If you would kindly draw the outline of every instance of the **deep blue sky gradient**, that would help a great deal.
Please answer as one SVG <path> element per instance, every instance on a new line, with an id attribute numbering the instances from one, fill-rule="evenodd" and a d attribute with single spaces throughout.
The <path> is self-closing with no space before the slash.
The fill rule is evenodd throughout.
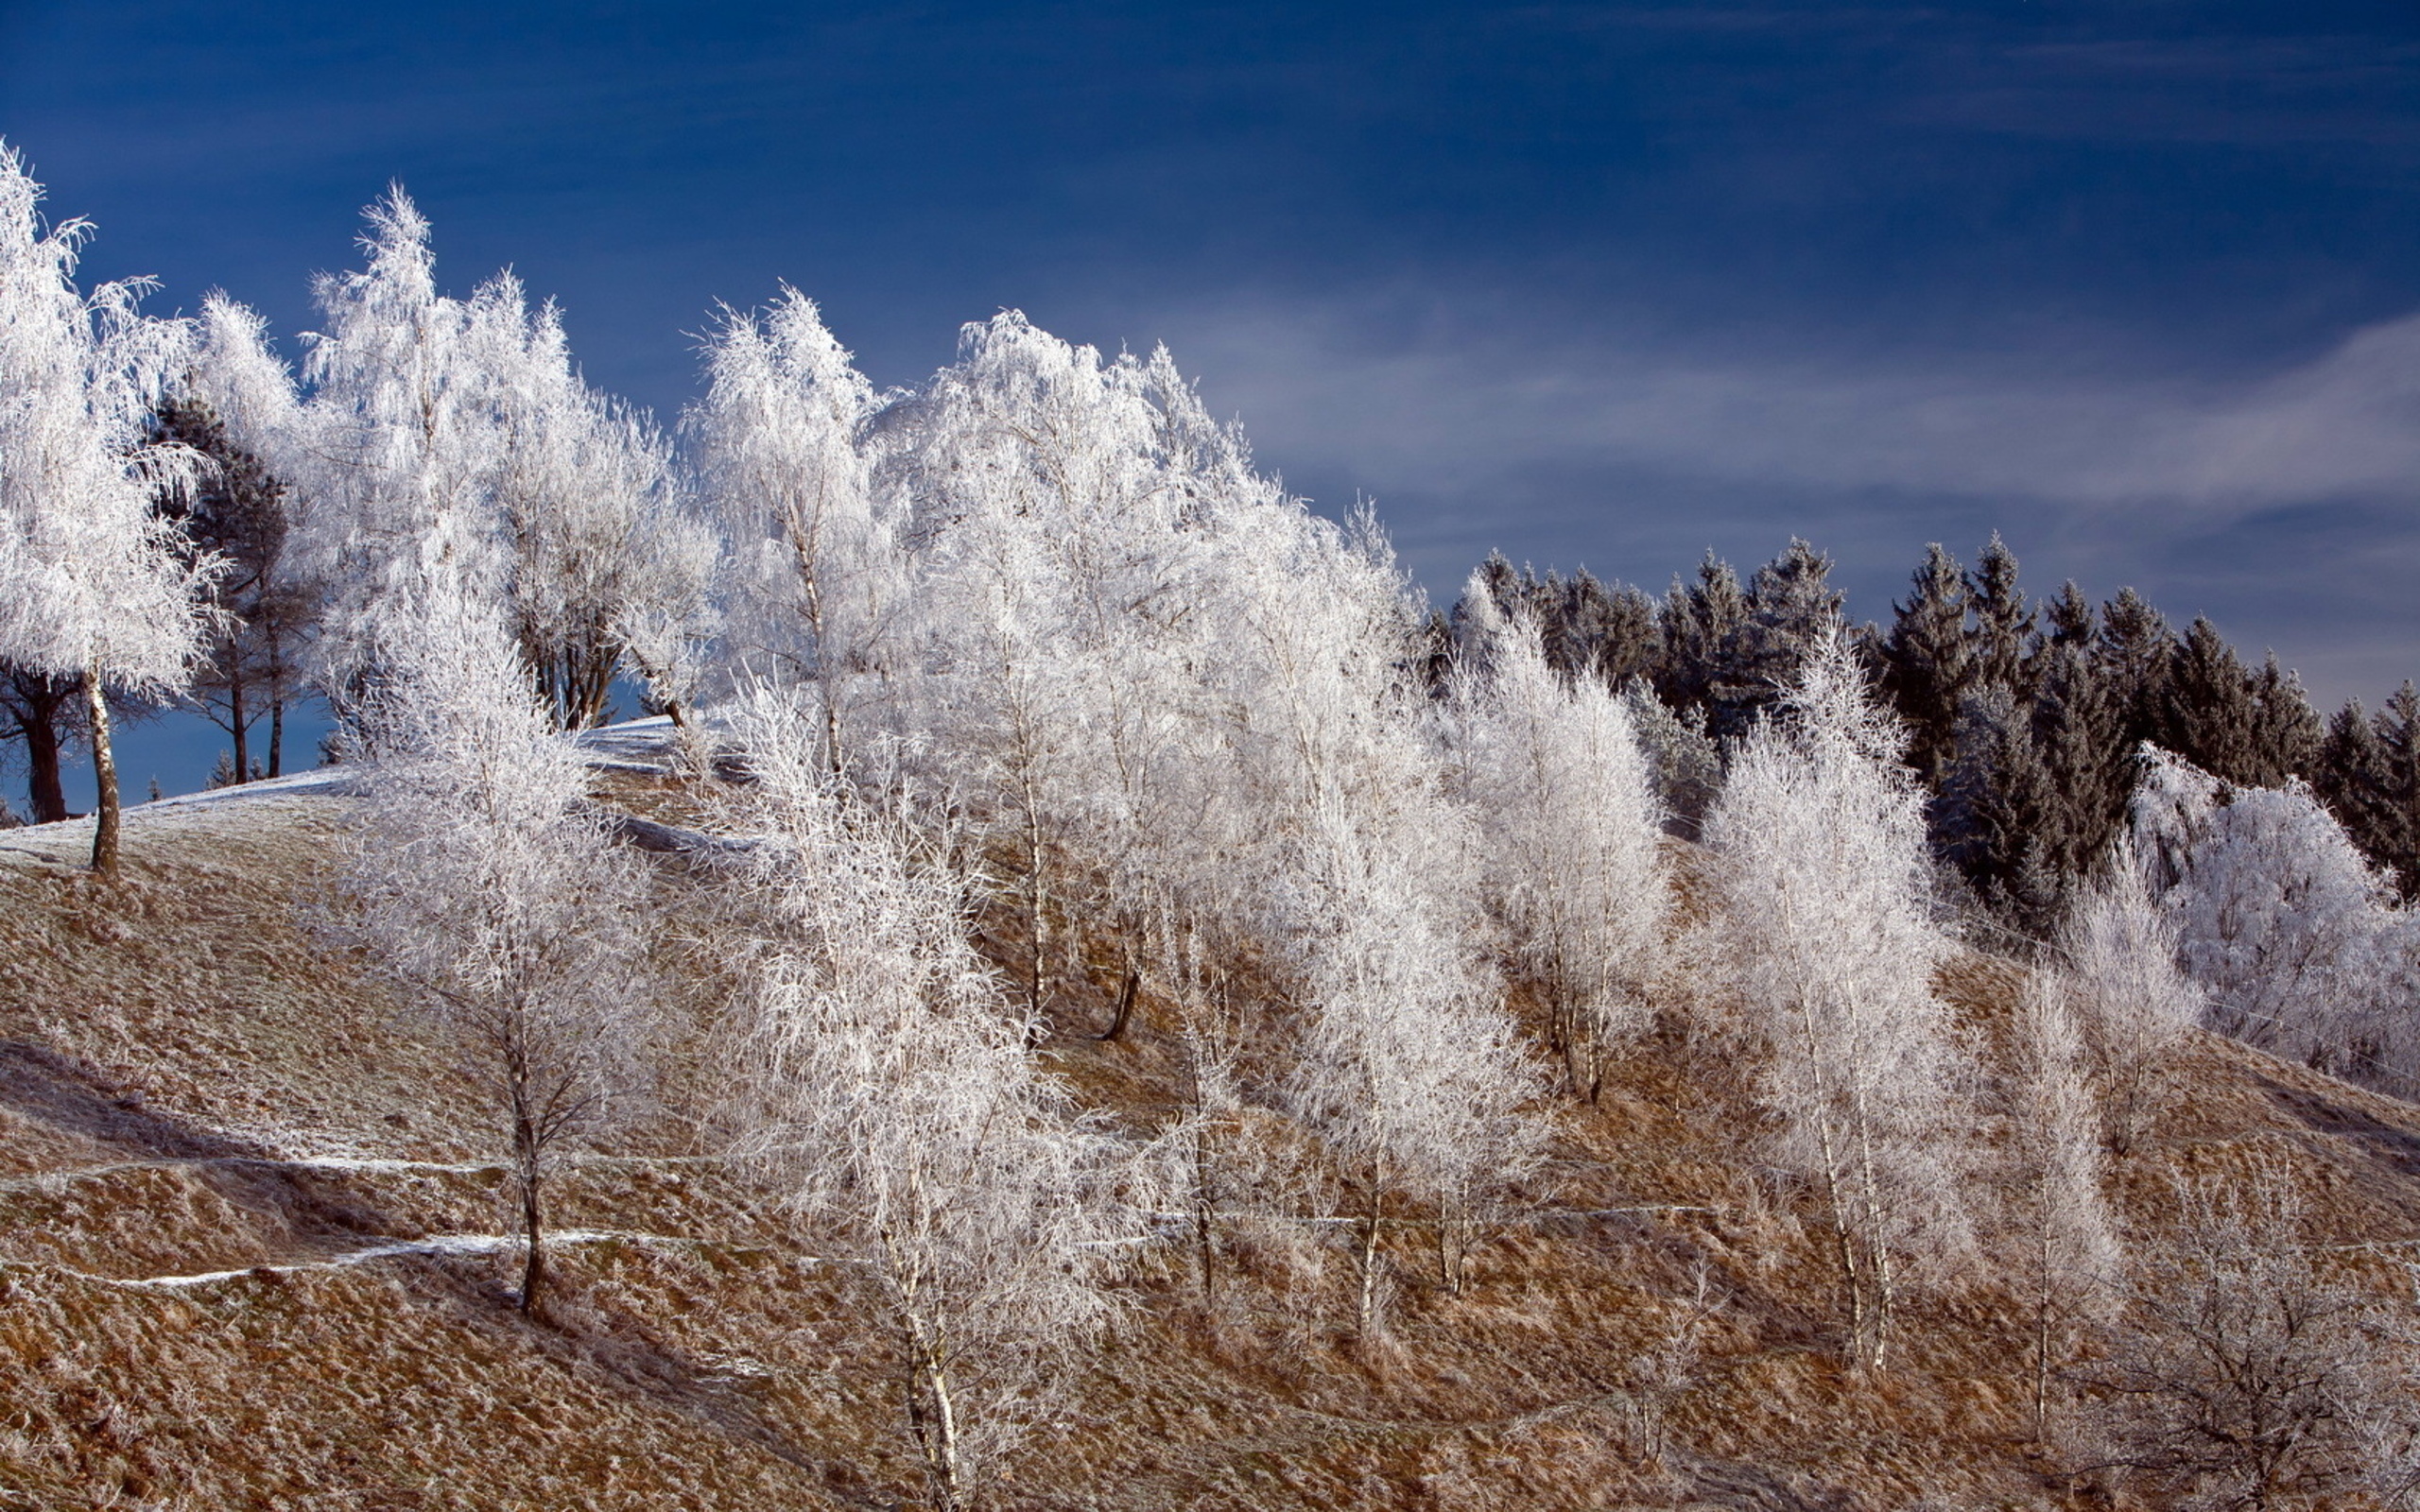
<path id="1" fill-rule="evenodd" d="M 2181 621 L 2204 610 L 2249 651 L 2273 645 L 2325 700 L 2382 696 L 2420 656 L 2420 13 L 2406 4 L 1240 6 L 201 5 L 0 3 L 0 134 L 27 152 L 56 213 L 96 220 L 89 275 L 158 274 L 166 310 L 221 285 L 290 333 L 309 327 L 308 274 L 352 265 L 358 207 L 399 180 L 435 220 L 441 277 L 458 292 L 505 264 L 562 301 L 589 377 L 670 416 L 693 390 L 694 338 L 717 301 L 760 303 L 786 279 L 814 296 L 878 383 L 908 383 L 950 357 L 958 326 L 1006 306 L 1103 349 L 1167 341 L 1219 411 L 1241 416 L 1266 464 L 1331 509 L 1371 493 L 1420 578 L 1441 598 L 1485 550 L 1660 587 L 1710 546 L 1747 568 L 1801 533 L 1834 553 L 1857 614 L 1881 617 L 1930 539 L 1968 555 L 1997 528 L 2043 594 L 2071 575 L 2098 598 L 2133 582 Z M 163 732 L 163 782 L 181 788 L 208 767 Z"/>

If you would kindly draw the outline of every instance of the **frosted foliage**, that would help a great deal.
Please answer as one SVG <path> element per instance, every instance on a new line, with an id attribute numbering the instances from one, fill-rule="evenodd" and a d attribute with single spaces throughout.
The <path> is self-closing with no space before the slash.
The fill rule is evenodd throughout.
<path id="1" fill-rule="evenodd" d="M 1329 803 L 1311 815 L 1303 878 L 1288 886 L 1284 904 L 1313 1013 L 1305 1028 L 1290 1100 L 1342 1160 L 1379 1192 L 1397 1189 L 1454 1214 L 1531 1169 L 1542 1153 L 1544 1128 L 1523 1107 L 1538 1091 L 1536 1074 L 1497 1000 L 1497 988 L 1473 953 L 1467 921 L 1427 892 L 1426 871 L 1450 856 L 1400 853 L 1372 840 L 1341 804 Z M 1437 811 L 1428 816 L 1450 834 L 1451 819 Z"/>
<path id="2" fill-rule="evenodd" d="M 315 288 L 324 328 L 310 336 L 299 398 L 266 346 L 257 316 L 217 297 L 205 308 L 203 354 L 193 387 L 226 418 L 235 438 L 292 485 L 294 517 L 285 569 L 319 596 L 320 676 L 338 692 L 370 670 L 376 650 L 423 611 L 441 583 L 508 619 L 558 724 L 589 724 L 599 714 L 627 631 L 655 635 L 653 662 L 670 671 L 691 659 L 664 637 L 700 629 L 708 575 L 697 561 L 706 533 L 683 522 L 666 444 L 639 413 L 587 387 L 573 367 L 559 311 L 549 303 L 532 310 L 518 280 L 502 273 L 461 301 L 438 293 L 428 223 L 399 189 L 370 210 L 363 268 L 320 278 Z"/>
<path id="3" fill-rule="evenodd" d="M 1457 678 L 1453 729 L 1464 791 L 1480 826 L 1485 887 L 1491 904 L 1510 927 L 1514 954 L 1524 971 L 1547 988 L 1564 1036 L 1607 1046 L 1633 1032 L 1645 1011 L 1645 995 L 1673 899 L 1658 857 L 1663 814 L 1655 774 L 1639 746 L 1624 700 L 1593 677 L 1567 680 L 1548 667 L 1536 627 L 1524 615 L 1506 619 L 1476 576 L 1463 597 L 1488 650 L 1484 667 L 1464 667 Z"/>
<path id="4" fill-rule="evenodd" d="M 644 904 L 644 876 L 585 801 L 587 769 L 581 753 L 553 737 L 506 634 L 450 593 L 439 592 L 420 630 L 384 649 L 382 673 L 357 713 L 367 768 L 360 818 L 345 878 L 359 907 L 358 931 L 383 967 L 415 990 L 461 1035 L 475 1072 L 507 1104 L 562 1132 L 582 1124 L 631 1079 L 631 1057 L 647 1020 L 635 923 Z"/>
<path id="5" fill-rule="evenodd" d="M 651 1018 L 638 920 L 646 903 L 643 873 L 585 800 L 587 767 L 580 753 L 554 737 L 504 627 L 441 580 L 428 594 L 422 622 L 374 651 L 381 672 L 368 681 L 351 718 L 366 760 L 365 794 L 345 878 L 358 936 L 374 961 L 451 1030 L 470 1076 L 490 1097 L 517 1185 L 527 1248 L 520 1305 L 535 1312 L 544 1274 L 543 1189 L 558 1143 L 598 1124 L 631 1089 Z"/>
<path id="6" fill-rule="evenodd" d="M 1293 940 L 1284 962 L 1312 1020 L 1298 1092 L 1357 1161 L 1383 1156 L 1388 1189 L 1444 1203 L 1524 1161 L 1531 1135 L 1514 1111 L 1535 1089 L 1476 941 L 1468 828 L 1444 794 L 1443 767 L 1405 670 L 1415 610 L 1374 531 L 1340 531 L 1255 472 L 1240 437 L 1209 419 L 1166 352 L 1112 358 L 1047 335 L 1012 312 L 965 330 L 958 361 L 913 392 L 874 396 L 804 301 L 788 294 L 769 314 L 727 318 L 709 354 L 716 392 L 685 421 L 734 548 L 727 676 L 739 684 L 755 669 L 793 681 L 829 772 L 868 790 L 925 795 L 959 816 L 1015 928 L 1025 1011 L 1044 1012 L 1059 981 L 1083 968 L 1076 930 L 1091 922 L 1129 949 L 1131 968 L 1182 995 L 1178 939 L 1221 948 Z"/>
<path id="7" fill-rule="evenodd" d="M 1067 1354 L 1104 1325 L 1112 1304 L 1099 1286 L 1120 1246 L 1141 1234 L 1157 1201 L 1129 1148 L 1080 1116 L 1027 1047 L 1028 1031 L 968 941 L 959 880 L 923 854 L 905 830 L 863 808 L 830 776 L 811 717 L 758 692 L 735 709 L 733 727 L 756 777 L 739 820 L 760 842 L 752 872 L 772 922 L 752 965 L 745 1105 L 752 1130 L 744 1149 L 812 1230 L 864 1263 L 917 1376 L 911 1409 L 940 1502 L 959 1506 L 1047 1403 Z"/>
<path id="8" fill-rule="evenodd" d="M 2066 967 L 2056 982 L 2080 1027 L 2099 1090 L 2104 1140 L 2119 1154 L 2131 1148 L 2141 1126 L 2163 1105 L 2166 1074 L 2186 1031 L 2201 1022 L 2204 995 L 2178 968 L 2175 923 L 2153 903 L 2139 869 L 2122 855 L 2115 857 L 2096 885 L 2078 898 L 2059 937 Z"/>
<path id="9" fill-rule="evenodd" d="M 1038 331 L 1012 313 L 967 330 L 959 362 L 885 421 L 884 490 L 908 500 L 925 547 L 928 664 L 943 671 L 931 691 L 950 727 L 962 732 L 994 808 L 1018 824 L 1042 824 L 1090 850 L 1107 867 L 1114 906 L 1131 916 L 1154 906 L 1138 856 L 1172 862 L 1187 830 L 1214 804 L 1192 769 L 1218 759 L 1206 678 L 1218 654 L 1215 579 L 1228 514 L 1270 503 L 1233 438 L 1209 423 L 1165 353 L 1111 361 Z"/>
<path id="10" fill-rule="evenodd" d="M 192 331 L 186 322 L 147 318 L 135 307 L 146 282 L 112 282 L 80 293 L 72 277 L 89 226 L 74 219 L 44 230 L 37 213 L 42 192 L 14 150 L 0 144 L 0 657 L 24 667 L 68 679 L 95 675 L 107 685 L 150 696 L 183 686 L 205 617 L 200 594 L 216 563 L 181 561 L 173 525 L 154 516 L 152 497 L 164 482 L 190 482 L 195 458 L 184 448 L 146 444 L 150 406 L 187 359 Z"/>
<path id="11" fill-rule="evenodd" d="M 2133 800 L 2133 856 L 2176 938 L 2177 956 L 2186 973 L 2207 994 L 2209 1025 L 2260 1046 L 2407 1093 L 2420 1083 L 2420 1043 L 2404 1010 L 2412 991 L 2416 920 L 2395 903 L 2387 877 L 2369 865 L 2325 808 L 2299 780 L 2282 790 L 2226 785 L 2173 755 L 2146 747 L 2143 775 Z"/>
<path id="12" fill-rule="evenodd" d="M 2028 1170 L 2034 1246 L 2044 1285 L 2082 1287 L 2085 1282 L 2115 1278 L 2120 1258 L 2103 1185 L 2105 1173 L 2100 1136 L 2101 1112 L 2095 1087 L 2085 1027 L 2079 1021 L 2072 995 L 2057 980 L 2039 973 L 2030 979 L 2018 1005 L 2018 1101 L 2015 1146 Z"/>
<path id="13" fill-rule="evenodd" d="M 1956 1035 L 1929 981 L 1948 944 L 1928 920 L 1928 873 L 1920 794 L 1900 758 L 1903 737 L 1871 698 L 1845 639 L 1834 632 L 1815 648 L 1786 702 L 1787 722 L 1758 726 L 1741 747 L 1705 832 L 1720 858 L 1720 939 L 1752 1035 L 1767 1047 L 1762 1094 L 1783 1120 L 1777 1157 L 1820 1183 L 1840 1233 L 1862 1353 L 1879 1360 L 1896 1257 L 1963 1245 L 1967 1225 L 1957 1195 L 1958 1129 L 1967 1126 Z"/>
<path id="14" fill-rule="evenodd" d="M 813 301 L 789 289 L 765 313 L 725 311 L 706 348 L 708 392 L 683 418 L 706 507 L 731 546 L 724 588 L 726 655 L 736 677 L 785 675 L 815 687 L 827 713 L 827 739 L 837 739 L 861 676 L 877 670 L 908 584 L 896 522 L 876 507 L 864 430 L 877 404 L 871 386 L 825 327 Z"/>

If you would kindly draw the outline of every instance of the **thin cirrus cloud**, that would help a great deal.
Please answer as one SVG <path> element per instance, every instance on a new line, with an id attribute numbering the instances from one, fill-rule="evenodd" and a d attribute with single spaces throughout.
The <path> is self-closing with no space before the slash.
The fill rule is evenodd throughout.
<path id="1" fill-rule="evenodd" d="M 2420 564 L 2420 314 L 2375 323 L 2297 357 L 2210 377 L 2181 364 L 2119 363 L 2077 335 L 2061 352 L 1824 351 L 1813 341 L 1710 349 L 1598 330 L 1556 340 L 1536 335 L 1544 321 L 1405 318 L 1401 304 L 1255 301 L 1190 312 L 1161 327 L 1215 407 L 1242 419 L 1263 459 L 1328 507 L 1371 495 L 1432 596 L 1446 597 L 1485 551 L 1657 585 L 1711 546 L 1746 567 L 1800 533 L 1833 554 L 1855 615 L 1885 615 L 1927 539 L 1970 553 L 1996 530 L 2017 547 L 2036 593 L 2072 576 L 2097 597 L 2136 585 L 2179 620 L 2208 612 L 2253 655 L 2273 646 L 2325 702 L 2377 697 L 2420 666 L 2411 652 L 2420 617 L 2399 587 Z"/>
<path id="2" fill-rule="evenodd" d="M 1780 356 L 1760 361 L 1665 351 L 1512 347 L 1480 336 L 1439 335 L 1393 349 L 1367 350 L 1330 310 L 1265 308 L 1169 321 L 1179 352 L 1243 418 L 1265 453 L 1357 475 L 1363 487 L 1480 485 L 1509 458 L 1582 460 L 1731 483 L 1889 490 L 2094 507 L 2128 506 L 2221 515 L 2344 497 L 2420 495 L 2420 314 L 2358 330 L 2326 352 L 2279 370 L 2214 381 L 2181 377 L 1995 371 L 1985 360 L 1951 353 L 1887 360 Z"/>

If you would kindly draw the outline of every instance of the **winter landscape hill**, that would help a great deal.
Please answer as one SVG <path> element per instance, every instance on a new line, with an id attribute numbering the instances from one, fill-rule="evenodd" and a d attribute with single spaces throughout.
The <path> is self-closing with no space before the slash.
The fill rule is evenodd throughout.
<path id="1" fill-rule="evenodd" d="M 516 1233 L 505 1169 L 455 1051 L 318 927 L 352 809 L 342 773 L 130 810 L 121 882 L 84 870 L 85 822 L 9 831 L 0 861 L 0 1504 L 30 1508 L 886 1507 L 914 1503 L 924 1483 L 900 1426 L 896 1335 L 733 1166 L 714 1021 L 729 965 L 715 956 L 712 862 L 679 845 L 724 779 L 684 775 L 644 730 L 593 754 L 599 801 L 641 826 L 678 1021 L 643 1117 L 564 1160 L 556 1180 L 554 1301 L 536 1318 L 514 1311 Z M 1544 1159 L 1477 1230 L 1456 1291 L 1416 1219 L 1383 1235 L 1387 1326 L 1357 1328 L 1354 1207 L 1275 1140 L 1226 1204 L 1207 1295 L 1181 1222 L 1117 1274 L 1115 1318 L 993 1490 L 1000 1507 L 2049 1507 L 2137 1504 L 2103 1463 L 2124 1454 L 2125 1352 L 2088 1328 L 2050 1361 L 2046 1422 L 2036 1422 L 2038 1301 L 2005 1263 L 1953 1263 L 1911 1297 L 1887 1369 L 1853 1366 L 1826 1234 L 1805 1184 L 1760 1162 L 1758 1102 L 1725 1044 L 1668 1001 L 1593 1101 L 1566 1107 Z M 2326 1310 L 2365 1297 L 2364 1327 L 2405 1336 L 2420 1235 L 2420 1115 L 2406 1105 L 2194 1030 L 2159 1072 L 2169 1087 L 2112 1172 L 2118 1227 L 2176 1303 L 2203 1283 L 2259 1288 L 2213 1336 L 2169 1341 L 2169 1368 L 2206 1388 L 2194 1351 L 2247 1345 L 2237 1428 L 2280 1430 L 2315 1376 L 2346 1367 Z M 1041 1059 L 1113 1124 L 1150 1128 L 1188 1100 L 1171 1008 L 1144 990 L 1117 1039 L 1118 939 L 1075 919 L 1087 962 L 1051 1001 Z M 1962 948 L 1934 979 L 1988 1067 L 2008 1068 L 2025 965 Z M 2300 1213 L 2293 1265 L 2251 1263 L 2183 1199 L 2217 1185 Z M 2017 1181 L 2007 1098 L 1981 1096 L 1982 1187 Z M 2271 1446 L 2325 1459 L 2349 1452 L 2327 1420 L 2304 1421 Z M 2309 1504 L 2357 1504 L 2356 1475 L 2326 1465 Z M 2262 1311 L 2300 1285 L 2305 1351 Z M 987 933 L 986 952 L 1014 973 L 1013 944 Z M 1669 841 L 1685 887 L 1702 853 Z"/>

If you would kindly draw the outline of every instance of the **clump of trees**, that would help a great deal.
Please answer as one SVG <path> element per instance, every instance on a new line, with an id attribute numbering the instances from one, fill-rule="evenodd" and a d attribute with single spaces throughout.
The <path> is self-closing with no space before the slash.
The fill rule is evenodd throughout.
<path id="1" fill-rule="evenodd" d="M 825 1253 L 851 1266 L 896 1339 L 906 1428 L 925 1465 L 936 1506 L 969 1506 L 1005 1452 L 1049 1410 L 1072 1353 L 1098 1333 L 1113 1310 L 1102 1281 L 1121 1265 L 1123 1246 L 1146 1242 L 1160 1201 L 1149 1156 L 1076 1111 L 1065 1089 L 1040 1065 L 1028 1043 L 1028 1026 L 974 948 L 962 907 L 967 885 L 927 836 L 871 808 L 828 767 L 827 728 L 812 709 L 760 688 L 735 711 L 733 732 L 754 779 L 732 803 L 730 825 L 752 844 L 747 869 L 748 988 L 739 1012 L 744 1057 L 741 1153 Z"/>

